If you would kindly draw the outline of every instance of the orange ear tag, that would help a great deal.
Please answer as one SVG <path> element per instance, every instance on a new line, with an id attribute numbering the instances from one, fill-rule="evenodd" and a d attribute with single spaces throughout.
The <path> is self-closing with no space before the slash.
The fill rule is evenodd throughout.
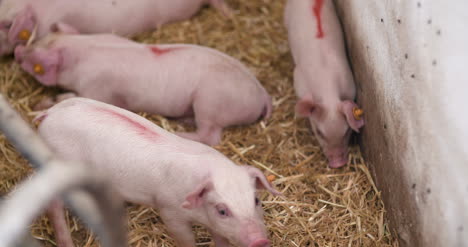
<path id="1" fill-rule="evenodd" d="M 269 175 L 268 177 L 267 175 L 267 179 L 271 184 L 276 178 L 276 176 L 274 175 Z"/>
<path id="2" fill-rule="evenodd" d="M 29 40 L 31 36 L 31 32 L 28 30 L 25 29 L 21 31 L 20 32 L 18 35 L 18 37 L 20 40 L 27 41 Z"/>
<path id="3" fill-rule="evenodd" d="M 33 71 L 37 74 L 41 75 L 45 73 L 43 66 L 40 64 L 35 64 L 33 68 Z"/>
<path id="4" fill-rule="evenodd" d="M 365 112 L 361 109 L 357 107 L 354 107 L 353 110 L 353 115 L 356 120 L 361 120 L 362 116 L 364 113 Z"/>

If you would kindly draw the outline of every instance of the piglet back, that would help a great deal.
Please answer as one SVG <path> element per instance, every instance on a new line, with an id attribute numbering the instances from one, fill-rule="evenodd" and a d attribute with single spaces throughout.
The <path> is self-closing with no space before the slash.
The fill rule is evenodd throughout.
<path id="1" fill-rule="evenodd" d="M 63 101 L 55 105 L 35 118 L 35 121 L 40 122 L 39 131 L 45 128 L 44 125 L 49 129 L 77 131 L 82 131 L 86 133 L 105 133 L 111 135 L 123 135 L 128 136 L 129 140 L 147 142 L 158 142 L 164 139 L 170 138 L 171 134 L 148 120 L 133 113 L 120 108 L 116 107 L 94 100 L 83 98 L 73 98 Z"/>

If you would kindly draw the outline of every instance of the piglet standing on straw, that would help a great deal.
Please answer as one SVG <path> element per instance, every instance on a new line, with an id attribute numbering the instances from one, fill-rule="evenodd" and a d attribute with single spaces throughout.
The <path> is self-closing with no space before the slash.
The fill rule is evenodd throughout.
<path id="1" fill-rule="evenodd" d="M 291 50 L 296 66 L 294 70 L 294 85 L 298 100 L 295 110 L 302 116 L 309 118 L 313 131 L 329 161 L 329 166 L 336 169 L 346 164 L 348 160 L 348 145 L 352 131 L 358 132 L 363 125 L 362 112 L 354 102 L 356 91 L 352 73 L 348 64 L 343 37 L 342 30 L 334 8 L 332 0 L 288 0 L 285 12 L 285 24 L 287 28 Z"/>
<path id="2" fill-rule="evenodd" d="M 272 105 L 270 96 L 253 74 L 239 61 L 213 49 L 194 45 L 179 44 L 163 45 L 150 45 L 140 44 L 111 34 L 85 35 L 54 33 L 30 47 L 18 46 L 15 51 L 16 60 L 20 63 L 22 68 L 35 77 L 38 81 L 47 86 L 58 86 L 75 91 L 58 96 L 58 101 L 78 95 L 108 103 L 133 111 L 140 111 L 158 114 L 168 117 L 181 118 L 195 122 L 198 131 L 191 133 L 178 133 L 183 137 L 211 145 L 219 144 L 222 136 L 222 129 L 227 126 L 251 123 L 271 115 Z M 43 107 L 48 107 L 55 102 L 46 103 Z M 65 32 L 73 32 L 66 28 Z"/>
<path id="3" fill-rule="evenodd" d="M 26 43 L 35 31 L 36 38 L 41 38 L 50 32 L 51 26 L 56 23 L 64 23 L 72 26 L 83 33 L 114 33 L 120 35 L 131 35 L 154 29 L 170 22 L 185 20 L 192 16 L 205 4 L 211 4 L 222 11 L 225 15 L 229 15 L 230 11 L 223 0 L 107 0 L 1 0 L 0 5 L 0 55 L 11 53 L 16 45 Z"/>
<path id="4" fill-rule="evenodd" d="M 279 194 L 269 183 L 261 171 L 253 167 L 236 165 L 222 154 L 208 146 L 179 137 L 168 132 L 142 117 L 123 109 L 90 99 L 80 98 L 72 98 L 60 102 L 36 118 L 42 122 L 38 128 L 40 134 L 53 149 L 62 157 L 73 160 L 86 162 L 96 173 L 104 174 L 110 179 L 117 190 L 126 200 L 137 203 L 159 208 L 161 217 L 179 247 L 195 246 L 195 242 L 191 227 L 192 223 L 198 223 L 207 227 L 211 233 L 217 247 L 228 246 L 229 242 L 245 247 L 270 247 L 263 221 L 263 212 L 261 204 L 256 195 L 256 189 L 265 189 L 274 194 Z"/>

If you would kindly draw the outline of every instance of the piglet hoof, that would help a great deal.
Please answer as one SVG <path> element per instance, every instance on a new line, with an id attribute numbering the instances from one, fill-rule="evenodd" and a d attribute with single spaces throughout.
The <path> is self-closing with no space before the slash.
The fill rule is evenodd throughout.
<path id="1" fill-rule="evenodd" d="M 50 98 L 45 98 L 35 105 L 33 108 L 34 111 L 41 111 L 47 109 L 51 107 L 57 103 L 54 99 Z"/>
<path id="2" fill-rule="evenodd" d="M 33 108 L 34 111 L 39 111 L 47 109 L 60 102 L 70 98 L 77 97 L 76 93 L 70 92 L 69 93 L 65 93 L 57 95 L 55 98 L 52 98 L 52 97 L 41 100 L 38 104 L 36 104 Z"/>
<path id="3" fill-rule="evenodd" d="M 226 4 L 225 0 L 211 0 L 211 4 L 217 9 L 221 12 L 221 14 L 227 18 L 232 19 L 233 17 L 233 12 L 231 8 Z"/>
<path id="4" fill-rule="evenodd" d="M 226 5 L 224 5 L 224 6 L 221 10 L 222 15 L 227 18 L 230 19 L 232 19 L 234 16 L 232 9 L 230 8 Z"/>
<path id="5" fill-rule="evenodd" d="M 184 124 L 191 126 L 196 126 L 196 123 L 194 118 L 192 117 L 186 117 L 182 118 L 179 118 L 175 120 L 179 122 L 181 123 Z"/>

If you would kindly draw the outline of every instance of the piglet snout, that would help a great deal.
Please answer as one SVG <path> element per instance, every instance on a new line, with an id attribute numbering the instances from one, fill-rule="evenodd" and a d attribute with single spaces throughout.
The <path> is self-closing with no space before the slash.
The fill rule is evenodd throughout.
<path id="1" fill-rule="evenodd" d="M 339 168 L 345 165 L 346 165 L 347 161 L 346 159 L 333 159 L 335 160 L 330 160 L 329 163 L 329 167 L 332 168 Z"/>
<path id="2" fill-rule="evenodd" d="M 267 238 L 265 229 L 264 225 L 260 222 L 253 221 L 249 221 L 245 223 L 247 224 L 243 224 L 243 227 L 241 231 L 240 238 L 241 241 L 239 245 L 241 246 L 248 247 L 270 247 L 270 242 Z"/>
<path id="3" fill-rule="evenodd" d="M 270 241 L 266 239 L 258 239 L 256 240 L 248 246 L 251 247 L 270 247 Z"/>
<path id="4" fill-rule="evenodd" d="M 331 150 L 325 153 L 329 161 L 329 167 L 332 168 L 338 168 L 343 166 L 347 163 L 348 159 L 348 153 L 346 149 L 344 148 L 336 148 L 338 149 Z"/>

